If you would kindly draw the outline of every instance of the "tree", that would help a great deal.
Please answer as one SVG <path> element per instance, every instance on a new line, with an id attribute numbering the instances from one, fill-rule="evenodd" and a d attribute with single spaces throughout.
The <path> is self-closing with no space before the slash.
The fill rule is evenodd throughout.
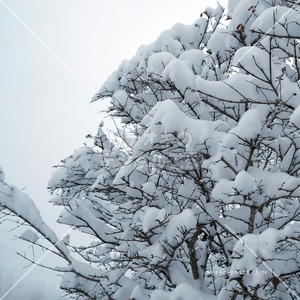
<path id="1" fill-rule="evenodd" d="M 284 0 L 282 1 L 283 5 L 284 5 L 288 7 L 292 7 L 298 5 L 299 5 L 299 1 L 295 0 Z"/>
<path id="2" fill-rule="evenodd" d="M 31 201 L 2 180 L 0 204 L 6 210 L 19 216 L 50 242 L 51 250 L 66 260 L 67 266 L 56 269 L 64 274 L 60 287 L 79 299 L 222 299 L 300 299 L 300 244 L 299 239 L 300 201 L 300 102 L 299 33 L 300 26 L 299 7 L 289 8 L 278 0 L 229 1 L 229 9 L 225 15 L 223 7 L 207 8 L 193 25 L 175 24 L 171 29 L 163 32 L 154 43 L 141 48 L 131 60 L 124 61 L 102 86 L 92 101 L 110 98 L 112 102 L 107 114 L 122 121 L 113 139 L 104 132 L 102 123 L 93 139 L 95 145 L 79 148 L 58 166 L 49 183 L 49 188 L 54 196 L 52 202 L 64 208 L 58 220 L 89 236 L 93 240 L 82 246 L 71 245 L 68 240 L 60 241 L 38 216 Z M 25 239 L 44 248 L 35 235 Z"/>

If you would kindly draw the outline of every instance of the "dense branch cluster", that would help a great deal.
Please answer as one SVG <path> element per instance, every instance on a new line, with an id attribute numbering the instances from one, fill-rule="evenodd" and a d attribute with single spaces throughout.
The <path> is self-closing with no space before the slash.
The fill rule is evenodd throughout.
<path id="1" fill-rule="evenodd" d="M 97 101 L 108 97 L 112 100 L 108 114 L 122 122 L 113 139 L 103 130 L 102 122 L 94 139 L 94 145 L 78 149 L 58 166 L 49 183 L 49 188 L 54 196 L 52 202 L 65 208 L 57 221 L 71 226 L 88 235 L 93 240 L 84 246 L 63 245 L 52 237 L 48 239 L 67 262 L 67 266 L 58 270 L 64 273 L 61 287 L 79 299 L 155 299 L 244 299 L 299 299 L 300 295 L 300 98 L 300 8 L 296 5 L 290 10 L 288 1 L 272 0 L 229 1 L 228 12 L 221 6 L 206 9 L 192 25 L 175 24 L 171 29 L 163 32 L 154 43 L 141 47 L 132 59 L 123 61 L 120 66 L 107 80 L 93 99 Z M 2 183 L 6 194 L 0 204 L 24 219 L 22 211 L 9 204 L 14 198 L 3 178 Z M 42 224 L 30 219 L 26 221 L 36 229 Z M 38 233 L 45 236 L 51 230 L 44 226 Z"/>
<path id="2" fill-rule="evenodd" d="M 288 7 L 295 7 L 297 4 L 299 7 L 299 3 L 300 4 L 298 0 L 282 0 L 282 4 Z"/>

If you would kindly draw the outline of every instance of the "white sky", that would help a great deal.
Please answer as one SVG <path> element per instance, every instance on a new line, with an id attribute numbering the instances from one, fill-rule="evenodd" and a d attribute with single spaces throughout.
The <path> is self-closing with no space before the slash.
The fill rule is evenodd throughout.
<path id="1" fill-rule="evenodd" d="M 96 132 L 100 118 L 101 102 L 90 104 L 89 101 L 109 75 L 116 69 L 122 60 L 133 56 L 140 45 L 149 43 L 155 40 L 161 31 L 169 28 L 176 22 L 190 24 L 197 19 L 204 8 L 209 5 L 214 6 L 216 1 L 191 0 L 187 1 L 166 0 L 162 1 L 131 0 L 127 1 L 119 0 L 110 1 L 106 0 L 0 0 L 0 33 L 2 37 L 0 44 L 1 53 L 0 66 L 0 135 L 1 139 L 0 156 L 0 164 L 4 169 L 8 181 L 24 189 L 40 205 L 48 201 L 46 188 L 53 166 L 83 144 L 85 135 Z"/>
<path id="2" fill-rule="evenodd" d="M 25 0 L 0 0 L 0 75 L 0 164 L 4 169 L 7 181 L 24 189 L 35 201 L 48 222 L 56 218 L 57 214 L 47 202 L 50 198 L 46 188 L 53 166 L 83 144 L 87 133 L 96 133 L 100 118 L 101 102 L 90 104 L 89 101 L 109 75 L 116 69 L 122 60 L 133 56 L 140 45 L 153 42 L 162 31 L 169 28 L 176 22 L 190 24 L 195 21 L 206 6 L 215 6 L 217 1 L 191 0 L 184 1 L 174 0 L 127 0 Z"/>

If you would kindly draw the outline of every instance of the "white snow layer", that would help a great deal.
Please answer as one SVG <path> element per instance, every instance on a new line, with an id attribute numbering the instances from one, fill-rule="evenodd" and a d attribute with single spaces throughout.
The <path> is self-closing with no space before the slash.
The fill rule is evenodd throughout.
<path id="1" fill-rule="evenodd" d="M 233 251 L 233 262 L 231 266 L 231 278 L 239 277 L 242 272 L 246 277 L 250 285 L 255 286 L 258 284 L 263 284 L 267 278 L 271 277 L 275 274 L 279 275 L 285 272 L 285 268 L 289 269 L 288 257 L 286 252 L 284 261 L 276 252 L 276 248 L 280 242 L 290 238 L 298 238 L 299 230 L 297 224 L 292 225 L 287 225 L 284 229 L 280 230 L 269 228 L 264 231 L 260 234 L 248 234 L 242 237 L 235 245 Z"/>
<path id="2" fill-rule="evenodd" d="M 27 241 L 32 243 L 36 243 L 39 238 L 37 234 L 37 233 L 30 229 L 28 229 L 22 233 L 20 237 L 21 238 Z"/>
<path id="3" fill-rule="evenodd" d="M 142 124 L 148 127 L 143 136 L 136 144 L 134 148 L 134 156 L 137 157 L 150 146 L 151 146 L 159 141 L 163 133 L 176 133 L 179 139 L 185 144 L 186 150 L 189 153 L 194 153 L 198 151 L 202 148 L 204 143 L 207 143 L 209 150 L 214 153 L 224 131 L 228 130 L 228 125 L 222 121 L 209 121 L 192 119 L 192 118 L 184 114 L 172 100 L 165 100 L 165 101 L 157 103 L 146 117 L 142 120 Z M 149 117 L 154 114 L 153 118 Z"/>
<path id="4" fill-rule="evenodd" d="M 285 38 L 293 37 L 300 38 L 300 8 L 298 7 L 291 9 L 287 7 L 276 6 L 267 9 L 259 15 L 259 16 L 253 24 L 251 29 L 257 31 L 261 33 L 274 35 L 282 38 L 287 37 Z M 288 23 L 288 27 L 286 26 Z"/>
<path id="5" fill-rule="evenodd" d="M 64 244 L 60 242 L 56 235 L 47 225 L 42 219 L 39 211 L 35 205 L 32 199 L 26 194 L 15 187 L 5 182 L 0 182 L 0 195 L 1 193 L 0 201 L 0 205 L 8 209 L 27 222 L 34 228 L 44 235 L 44 237 L 50 241 L 54 245 L 56 245 L 65 256 L 66 258 L 71 259 L 68 251 Z M 24 236 L 34 240 L 36 237 L 26 232 Z"/>
<path id="6" fill-rule="evenodd" d="M 189 284 L 183 283 L 177 286 L 172 292 L 159 291 L 157 290 L 153 292 L 151 296 L 151 300 L 183 300 L 181 299 L 188 300 L 217 300 L 217 298 L 219 297 L 206 294 Z"/>

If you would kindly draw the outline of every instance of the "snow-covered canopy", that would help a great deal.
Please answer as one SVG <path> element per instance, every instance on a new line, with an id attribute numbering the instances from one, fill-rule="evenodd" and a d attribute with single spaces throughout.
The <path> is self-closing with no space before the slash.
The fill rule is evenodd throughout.
<path id="1" fill-rule="evenodd" d="M 111 116 L 122 121 L 114 139 L 108 137 L 101 124 L 91 146 L 84 146 L 62 161 L 49 181 L 49 188 L 54 195 L 52 202 L 65 208 L 57 221 L 72 226 L 93 239 L 89 245 L 71 247 L 69 239 L 61 245 L 39 218 L 29 217 L 32 205 L 28 205 L 24 211 L 21 193 L 12 194 L 13 189 L 4 182 L 3 171 L 0 172 L 1 188 L 8 196 L 0 198 L 0 204 L 22 217 L 50 241 L 67 261 L 67 267 L 59 270 L 65 273 L 61 288 L 79 297 L 97 299 L 258 299 L 299 299 L 300 246 L 299 242 L 300 200 L 300 108 L 299 6 L 289 10 L 280 0 L 231 0 L 227 13 L 220 5 L 214 9 L 208 7 L 192 25 L 177 24 L 160 35 L 154 43 L 141 47 L 132 59 L 124 61 L 99 90 L 92 101 L 110 98 L 111 106 L 108 111 Z M 34 243 L 37 237 L 27 230 L 21 237 Z M 71 248 L 81 260 L 74 259 Z"/>

